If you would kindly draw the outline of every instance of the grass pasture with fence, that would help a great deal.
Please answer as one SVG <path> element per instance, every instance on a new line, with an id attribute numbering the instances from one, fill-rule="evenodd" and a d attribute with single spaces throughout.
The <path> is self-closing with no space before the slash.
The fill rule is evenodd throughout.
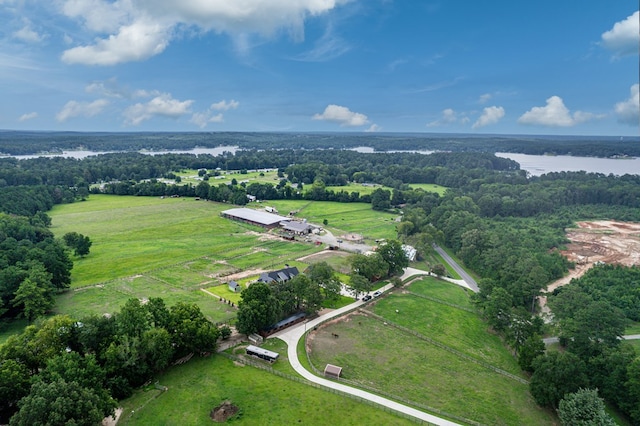
<path id="1" fill-rule="evenodd" d="M 461 423 L 539 425 L 554 424 L 554 415 L 538 407 L 533 400 L 515 359 L 502 344 L 499 338 L 488 333 L 486 326 L 472 310 L 463 289 L 451 284 L 439 282 L 430 293 L 429 280 L 419 281 L 381 298 L 341 320 L 333 321 L 310 334 L 308 342 L 311 363 L 320 371 L 327 363 L 342 366 L 344 378 L 354 385 L 385 393 L 390 398 L 399 398 L 411 405 L 421 406 L 427 410 L 457 416 Z"/>

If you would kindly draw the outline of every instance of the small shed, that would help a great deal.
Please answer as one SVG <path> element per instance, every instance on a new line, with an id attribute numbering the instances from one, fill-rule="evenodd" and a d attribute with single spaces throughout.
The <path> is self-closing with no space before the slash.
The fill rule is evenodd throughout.
<path id="1" fill-rule="evenodd" d="M 242 288 L 241 287 L 237 282 L 232 280 L 228 284 L 229 290 L 233 291 L 234 292 L 241 292 Z"/>
<path id="2" fill-rule="evenodd" d="M 341 373 L 342 367 L 336 366 L 331 364 L 327 364 L 324 370 L 324 376 L 330 378 L 337 379 L 339 378 Z"/>

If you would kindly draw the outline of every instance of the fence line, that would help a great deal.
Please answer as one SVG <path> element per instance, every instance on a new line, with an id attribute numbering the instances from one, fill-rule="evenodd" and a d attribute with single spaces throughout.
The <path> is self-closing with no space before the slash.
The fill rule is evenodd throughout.
<path id="1" fill-rule="evenodd" d="M 514 380 L 526 385 L 529 385 L 528 381 L 514 374 L 508 372 L 490 364 L 484 361 L 479 360 L 449 346 L 423 335 L 422 334 L 393 322 L 368 310 L 362 310 L 367 314 L 391 326 L 436 346 L 464 359 L 492 370 L 497 373 Z"/>
<path id="2" fill-rule="evenodd" d="M 468 312 L 476 314 L 478 313 L 477 310 L 459 305 L 439 299 L 428 296 L 421 294 L 415 293 L 408 290 L 403 290 L 407 293 L 414 296 L 428 300 L 451 307 Z"/>

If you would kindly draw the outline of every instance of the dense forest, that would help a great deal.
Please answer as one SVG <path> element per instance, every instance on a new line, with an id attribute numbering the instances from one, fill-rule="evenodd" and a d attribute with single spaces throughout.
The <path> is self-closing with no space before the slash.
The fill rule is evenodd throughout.
<path id="1" fill-rule="evenodd" d="M 303 199 L 370 203 L 373 209 L 402 211 L 402 221 L 397 224 L 398 240 L 414 245 L 422 254 L 429 252 L 434 242 L 448 246 L 479 277 L 480 292 L 473 297 L 488 324 L 513 349 L 523 369 L 532 373 L 531 390 L 537 402 L 557 409 L 564 396 L 585 388 L 598 388 L 602 397 L 625 413 L 634 424 L 640 424 L 640 377 L 638 353 L 618 338 L 629 321 L 637 321 L 640 281 L 634 268 L 599 268 L 581 282 L 568 286 L 551 299 L 565 351 L 545 353 L 543 321 L 536 315 L 537 300 L 548 283 L 564 275 L 573 265 L 558 253 L 566 242 L 565 229 L 579 219 L 611 219 L 640 221 L 640 175 L 615 176 L 581 172 L 552 173 L 528 178 L 515 162 L 488 153 L 466 152 L 436 153 L 428 155 L 407 153 L 369 154 L 331 149 L 250 149 L 215 157 L 208 155 L 171 154 L 151 156 L 134 153 L 105 154 L 84 159 L 42 158 L 26 160 L 0 159 L 0 211 L 4 211 L 0 229 L 2 269 L 12 276 L 0 279 L 0 288 L 5 318 L 26 315 L 24 303 L 14 301 L 21 288 L 29 289 L 32 282 L 52 277 L 39 287 L 51 291 L 69 285 L 65 274 L 53 280 L 55 272 L 42 253 L 68 253 L 50 235 L 46 213 L 54 204 L 72 202 L 89 197 L 91 192 L 143 196 L 183 195 L 236 204 L 246 204 L 250 194 L 261 199 Z M 278 169 L 279 182 L 212 184 L 209 178 L 228 170 Z M 367 195 L 331 190 L 327 186 L 343 186 L 350 182 L 375 183 L 388 187 Z M 317 294 L 310 290 L 301 296 L 281 294 L 312 310 L 317 304 Z M 188 169 L 198 170 L 203 180 L 196 185 L 181 183 L 176 173 Z M 435 183 L 449 188 L 444 195 L 409 188 L 410 183 Z M 144 144 L 166 135 L 142 135 L 137 143 Z M 582 325 L 597 326 L 596 334 L 580 333 Z M 355 136 L 344 139 L 343 144 L 363 145 Z M 387 276 L 388 269 L 365 277 Z M 258 140 L 254 134 L 241 134 L 249 140 Z M 320 142 L 322 135 L 304 136 Z M 272 134 L 264 146 L 277 141 Z M 78 139 L 80 135 L 68 134 L 69 141 Z M 574 147 L 591 141 L 572 141 Z M 205 135 L 180 135 L 185 139 Z M 638 143 L 628 145 L 637 150 Z"/>
<path id="2" fill-rule="evenodd" d="M 212 148 L 222 146 L 236 146 L 242 149 L 349 149 L 365 146 L 381 152 L 400 150 L 416 151 L 479 152 L 505 152 L 531 154 L 574 155 L 599 157 L 628 156 L 640 156 L 640 138 L 595 137 L 581 136 L 527 136 L 523 135 L 503 136 L 465 134 L 379 133 L 275 133 L 225 132 L 159 133 L 124 133 L 38 132 L 0 131 L 0 153 L 12 155 L 23 155 L 47 152 L 51 153 L 82 149 L 92 151 L 188 150 L 197 147 Z"/>

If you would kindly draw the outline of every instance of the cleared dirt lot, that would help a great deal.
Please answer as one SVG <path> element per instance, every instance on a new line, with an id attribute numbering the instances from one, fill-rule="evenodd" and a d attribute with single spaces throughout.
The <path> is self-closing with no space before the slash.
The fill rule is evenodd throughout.
<path id="1" fill-rule="evenodd" d="M 640 223 L 609 221 L 587 221 L 578 223 L 578 228 L 567 230 L 567 236 L 571 243 L 567 245 L 567 249 L 561 252 L 566 257 L 575 263 L 576 267 L 566 276 L 552 283 L 546 288 L 549 293 L 558 287 L 569 283 L 571 279 L 580 277 L 588 270 L 599 262 L 629 266 L 640 264 Z M 543 313 L 550 312 L 546 306 L 546 297 L 539 298 Z"/>

